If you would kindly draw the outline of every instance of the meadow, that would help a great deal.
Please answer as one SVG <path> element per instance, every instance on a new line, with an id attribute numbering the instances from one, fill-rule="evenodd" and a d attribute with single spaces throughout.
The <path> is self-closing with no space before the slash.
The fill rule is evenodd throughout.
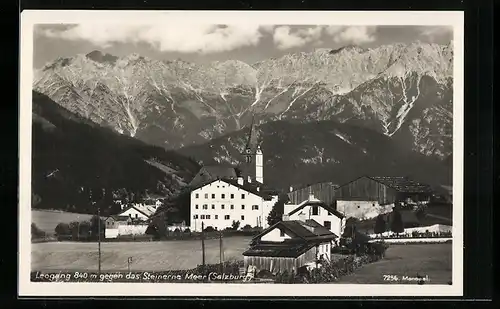
<path id="1" fill-rule="evenodd" d="M 127 261 L 130 256 L 132 259 L 131 270 L 142 271 L 158 271 L 190 269 L 202 264 L 201 240 L 185 240 L 180 241 L 138 242 L 117 242 L 101 243 L 101 267 L 103 271 L 127 271 L 128 267 Z M 47 242 L 45 243 L 31 243 L 31 265 L 32 271 L 57 271 L 61 270 L 70 271 L 96 271 L 98 267 L 98 243 L 66 242 Z M 251 237 L 234 236 L 223 239 L 224 255 L 224 260 L 242 260 L 242 254 L 248 247 Z M 219 263 L 219 239 L 205 240 L 205 263 L 210 264 Z"/>
<path id="2" fill-rule="evenodd" d="M 35 223 L 38 228 L 50 235 L 55 234 L 55 227 L 60 223 L 69 223 L 73 221 L 90 221 L 92 214 L 81 214 L 77 213 L 67 212 L 48 210 L 31 210 L 32 218 L 32 222 Z"/>
<path id="3" fill-rule="evenodd" d="M 414 277 L 418 275 L 423 276 L 428 276 L 430 280 L 428 284 L 448 284 L 452 279 L 452 243 L 446 243 L 444 244 L 420 244 L 390 245 L 386 252 L 385 258 L 370 264 L 365 265 L 358 269 L 353 273 L 341 278 L 337 283 L 370 284 L 385 284 L 389 283 L 410 284 L 413 282 L 394 281 L 384 275 L 394 275 L 399 277 L 406 276 Z"/>

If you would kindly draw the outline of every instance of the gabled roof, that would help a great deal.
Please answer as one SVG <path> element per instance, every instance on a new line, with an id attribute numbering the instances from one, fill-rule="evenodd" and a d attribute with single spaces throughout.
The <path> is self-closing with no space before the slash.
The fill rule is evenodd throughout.
<path id="1" fill-rule="evenodd" d="M 135 205 L 131 205 L 123 209 L 120 213 L 121 214 L 131 209 L 134 209 L 139 212 L 145 216 L 149 218 L 153 215 L 154 215 L 155 211 L 152 211 L 148 208 L 139 207 Z"/>
<path id="2" fill-rule="evenodd" d="M 243 252 L 243 256 L 251 256 L 274 257 L 281 257 L 296 258 L 309 250 L 317 244 L 313 242 L 293 242 L 285 241 L 281 243 L 260 243 L 253 246 L 249 249 L 247 251 Z"/>
<path id="3" fill-rule="evenodd" d="M 321 201 L 317 200 L 306 200 L 300 204 L 292 211 L 287 215 L 293 215 L 307 206 L 319 206 L 341 219 L 344 218 L 344 215 L 331 206 Z"/>
<path id="4" fill-rule="evenodd" d="M 281 230 L 285 230 L 292 238 L 298 239 L 304 241 L 325 241 L 334 239 L 339 237 L 318 223 L 314 220 L 311 219 L 304 222 L 299 220 L 294 220 L 280 221 L 269 227 L 258 235 L 252 239 L 252 243 L 258 240 L 268 233 L 277 228 Z"/>
<path id="5" fill-rule="evenodd" d="M 408 193 L 428 193 L 432 192 L 432 188 L 429 185 L 417 182 L 407 177 L 399 176 L 365 176 L 394 189 L 399 192 Z"/>
<path id="6" fill-rule="evenodd" d="M 189 185 L 192 186 L 199 186 L 199 185 L 216 179 L 235 178 L 237 177 L 237 173 L 235 167 L 226 165 L 209 165 L 201 167 L 201 168 L 192 180 Z"/>
<path id="7" fill-rule="evenodd" d="M 127 221 L 131 218 L 127 216 L 116 215 L 112 215 L 110 216 L 106 219 L 106 220 L 111 218 L 116 221 Z"/>
<path id="8" fill-rule="evenodd" d="M 271 191 L 263 186 L 262 184 L 254 182 L 250 183 L 244 180 L 242 185 L 238 183 L 237 179 L 216 179 L 200 184 L 197 186 L 190 189 L 195 190 L 211 184 L 217 181 L 221 181 L 239 188 L 240 189 L 250 193 L 254 194 L 263 198 L 266 200 L 271 200 L 273 195 L 275 195 L 273 191 Z M 256 188 L 260 188 L 259 190 Z"/>

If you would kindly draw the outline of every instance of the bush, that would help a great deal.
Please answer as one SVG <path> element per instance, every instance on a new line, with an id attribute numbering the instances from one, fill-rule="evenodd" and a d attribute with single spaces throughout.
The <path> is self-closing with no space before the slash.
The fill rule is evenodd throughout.
<path id="1" fill-rule="evenodd" d="M 233 219 L 232 225 L 232 229 L 234 230 L 238 230 L 240 225 L 240 221 L 234 221 Z"/>
<path id="2" fill-rule="evenodd" d="M 248 224 L 246 225 L 241 229 L 247 231 L 252 229 L 251 225 Z"/>
<path id="3" fill-rule="evenodd" d="M 42 238 L 46 236 L 46 233 L 37 227 L 35 223 L 32 223 L 31 226 L 31 238 L 34 239 L 38 238 Z"/>
<path id="4" fill-rule="evenodd" d="M 71 230 L 70 227 L 67 223 L 60 223 L 56 226 L 55 230 L 55 234 L 58 236 L 66 236 L 71 234 Z"/>
<path id="5" fill-rule="evenodd" d="M 191 232 L 190 228 L 186 228 L 184 231 L 184 233 L 191 233 Z"/>
<path id="6" fill-rule="evenodd" d="M 212 232 L 217 231 L 211 226 L 207 226 L 204 230 L 204 232 Z"/>

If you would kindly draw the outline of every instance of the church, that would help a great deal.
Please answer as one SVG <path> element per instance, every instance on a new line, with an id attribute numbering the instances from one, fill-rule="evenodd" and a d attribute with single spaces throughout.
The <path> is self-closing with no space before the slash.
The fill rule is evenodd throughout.
<path id="1" fill-rule="evenodd" d="M 272 208 L 278 199 L 278 193 L 266 187 L 264 183 L 264 162 L 260 137 L 255 127 L 254 121 L 252 122 L 246 145 L 242 152 L 242 162 L 238 167 L 219 165 L 203 166 L 190 183 L 191 190 L 190 209 L 190 227 L 192 231 L 200 231 L 209 226 L 219 230 L 232 227 L 233 222 L 239 222 L 239 227 L 249 226 L 264 228 L 268 227 L 267 218 Z"/>

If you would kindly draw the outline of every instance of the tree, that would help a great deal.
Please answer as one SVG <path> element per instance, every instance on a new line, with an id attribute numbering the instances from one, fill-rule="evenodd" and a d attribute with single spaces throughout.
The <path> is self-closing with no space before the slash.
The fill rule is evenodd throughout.
<path id="1" fill-rule="evenodd" d="M 32 223 L 31 226 L 31 233 L 32 239 L 37 238 L 45 237 L 46 233 L 37 227 L 35 223 Z"/>
<path id="2" fill-rule="evenodd" d="M 399 210 L 395 209 L 392 213 L 391 230 L 393 232 L 397 234 L 398 235 L 404 231 L 404 227 L 401 214 Z"/>
<path id="3" fill-rule="evenodd" d="M 282 220 L 282 218 L 284 211 L 284 206 L 287 199 L 287 197 L 280 195 L 277 202 L 274 204 L 267 218 L 268 225 L 270 226 Z"/>
<path id="4" fill-rule="evenodd" d="M 234 221 L 233 219 L 232 225 L 232 229 L 234 230 L 238 230 L 238 229 L 240 225 L 240 221 Z"/>
<path id="5" fill-rule="evenodd" d="M 381 214 L 379 214 L 376 218 L 374 229 L 374 233 L 377 234 L 381 234 L 385 232 L 386 230 L 386 224 L 384 218 L 385 217 Z"/>
<path id="6" fill-rule="evenodd" d="M 90 220 L 90 226 L 91 236 L 93 237 L 97 237 L 99 234 L 99 220 L 100 222 L 100 232 L 101 236 L 103 236 L 105 232 L 105 224 L 104 220 L 103 220 L 96 215 L 93 215 Z"/>

